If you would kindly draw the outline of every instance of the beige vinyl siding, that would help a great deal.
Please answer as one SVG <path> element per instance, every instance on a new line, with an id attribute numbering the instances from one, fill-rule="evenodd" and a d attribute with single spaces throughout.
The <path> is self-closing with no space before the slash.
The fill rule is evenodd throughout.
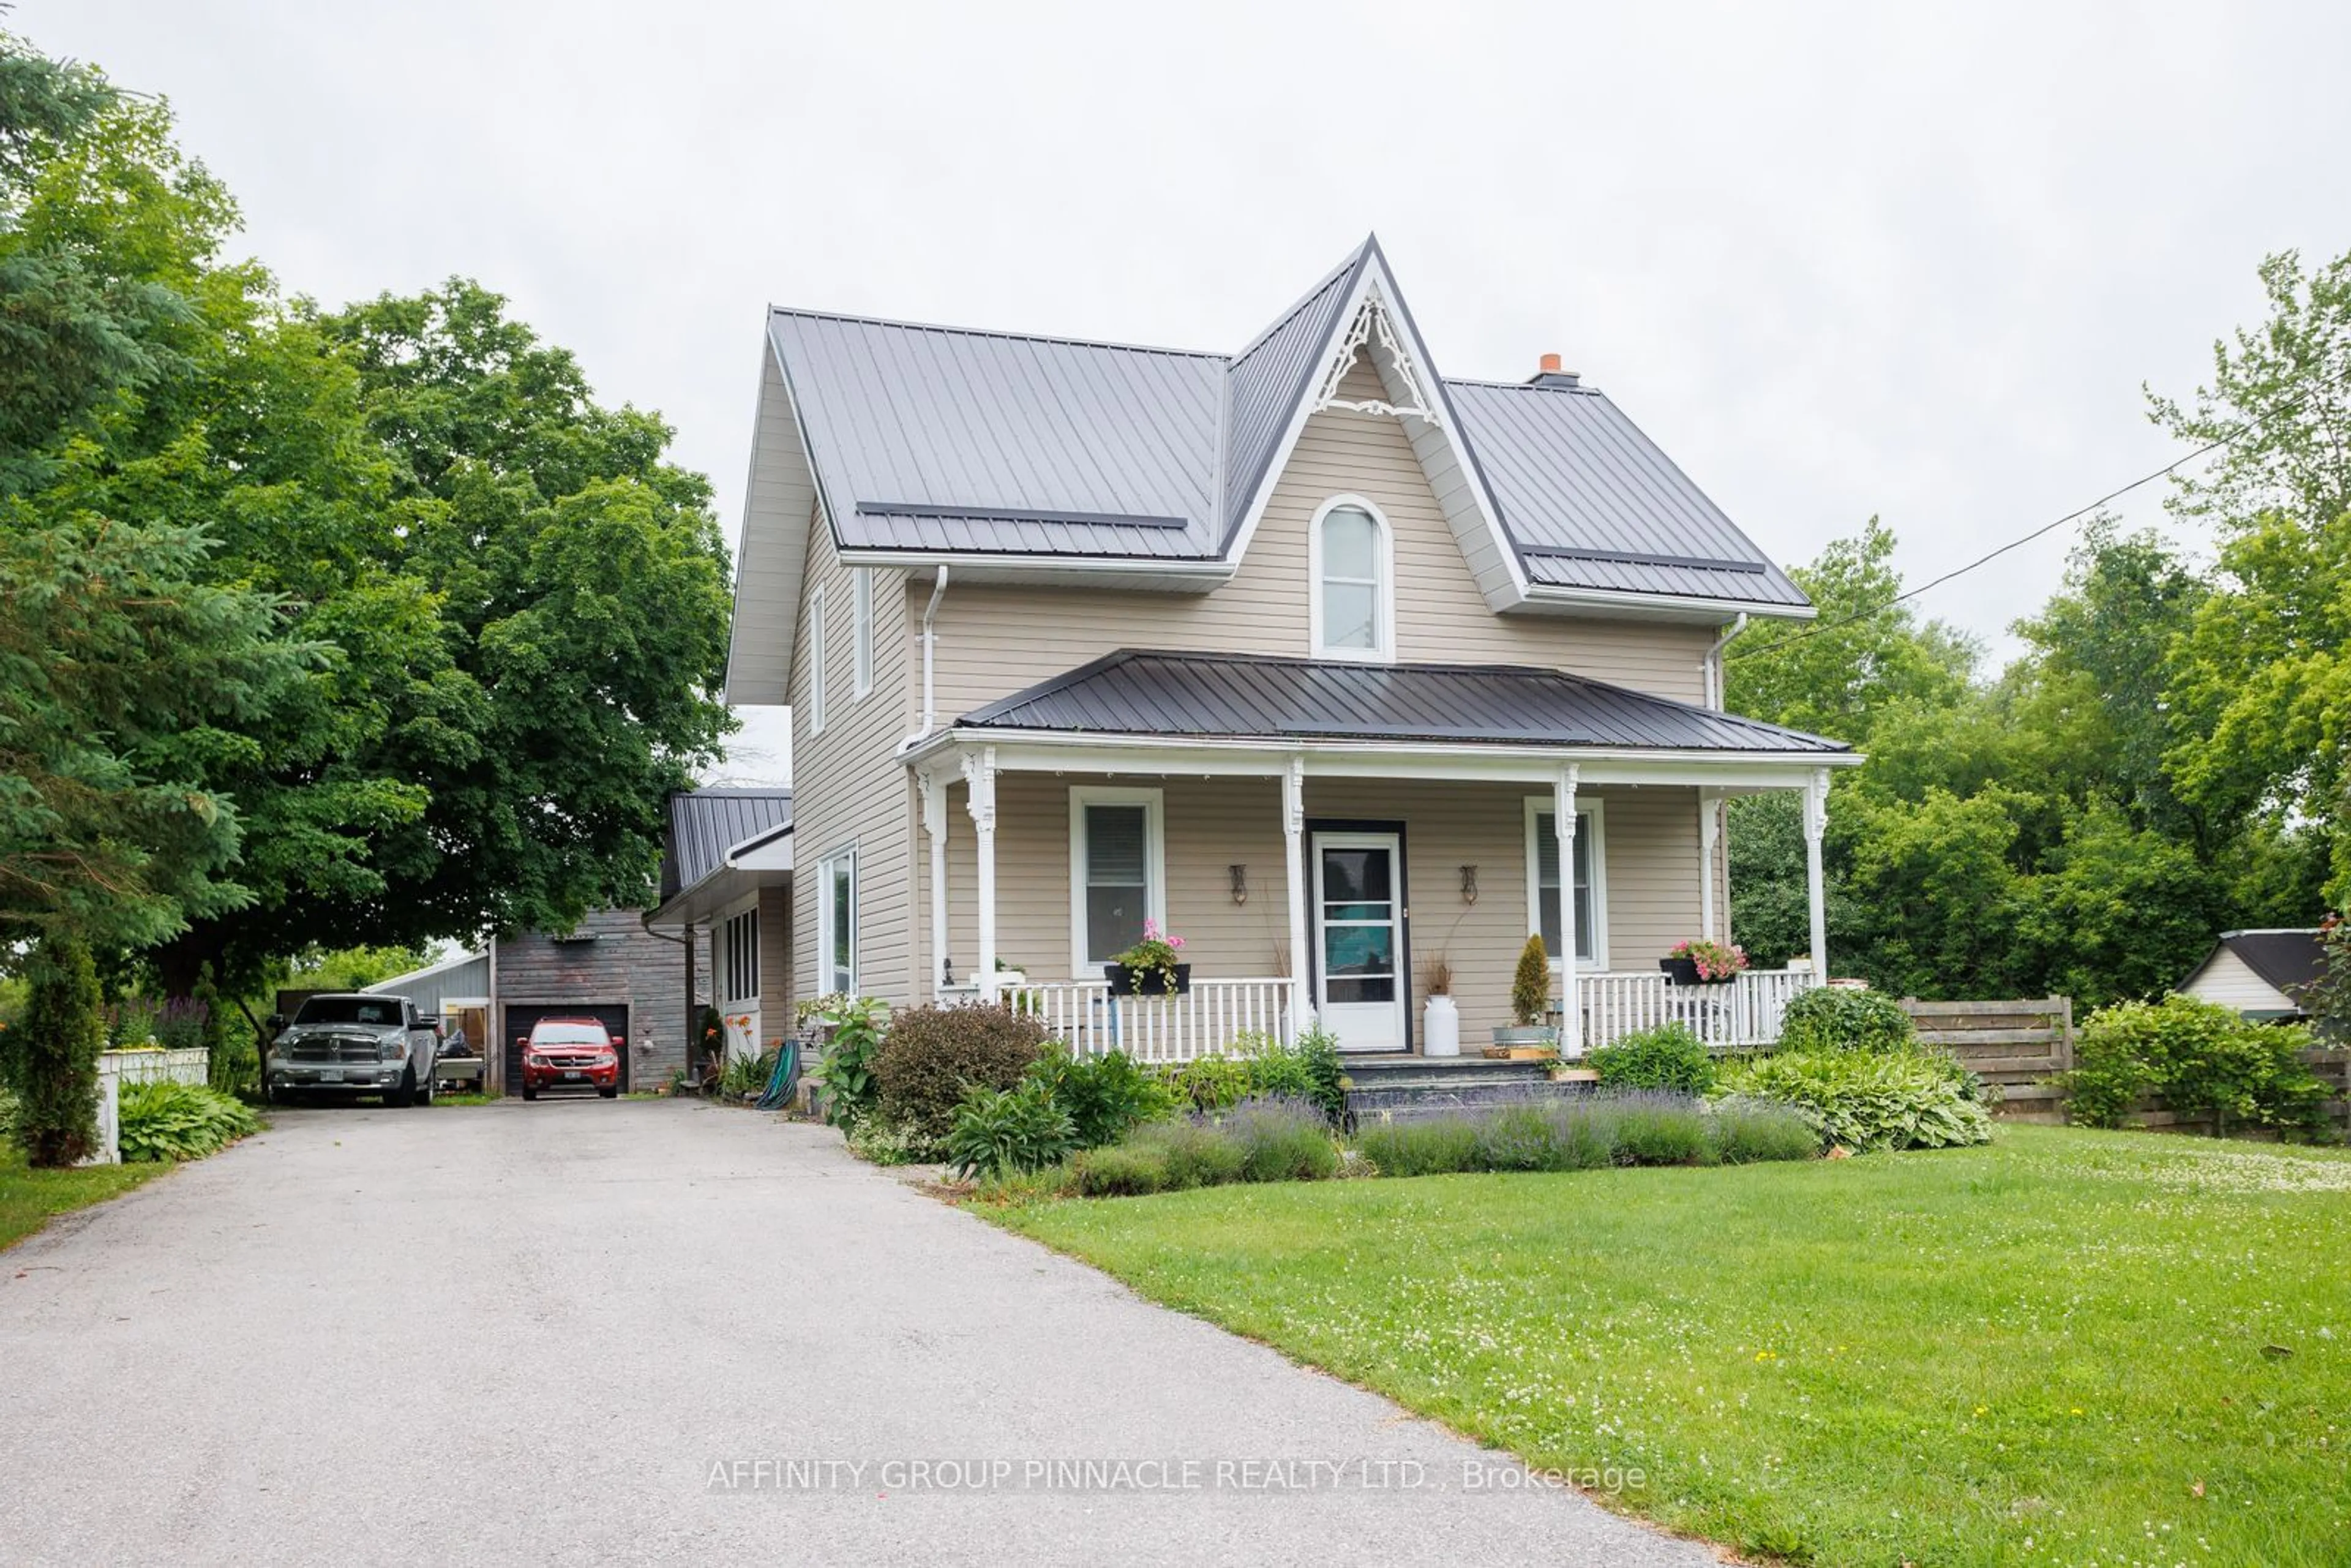
<path id="1" fill-rule="evenodd" d="M 850 570 L 840 561 L 820 509 L 810 525 L 806 581 L 793 651 L 791 687 L 794 801 L 793 991 L 801 997 L 821 995 L 817 946 L 822 862 L 854 842 L 858 856 L 858 969 L 861 990 L 899 1001 L 912 995 L 914 953 L 909 942 L 911 806 L 909 778 L 893 755 L 907 731 L 909 682 L 920 680 L 910 649 L 904 571 L 874 568 L 873 689 L 862 700 L 854 693 L 852 653 L 853 589 Z M 827 636 L 826 724 L 822 734 L 811 734 L 806 716 L 811 635 Z M 824 623 L 820 630 L 805 612 L 818 589 L 822 588 Z"/>
<path id="2" fill-rule="evenodd" d="M 1336 493 L 1359 494 L 1381 508 L 1395 534 L 1396 657 L 1405 663 L 1489 663 L 1556 667 L 1681 701 L 1703 701 L 1701 663 L 1715 633 L 1708 627 L 1491 612 L 1396 418 L 1328 410 L 1310 417 L 1235 578 L 1207 595 L 952 584 L 938 616 L 938 703 L 943 721 L 1123 647 L 1310 656 L 1307 528 L 1316 508 Z M 1349 397 L 1380 396 L 1376 376 L 1361 365 L 1346 383 Z"/>
<path id="3" fill-rule="evenodd" d="M 793 908 L 789 888 L 770 886 L 759 890 L 757 907 L 759 915 L 761 1046 L 795 1032 L 794 1003 L 797 993 L 794 973 Z"/>
<path id="4" fill-rule="evenodd" d="M 1200 978 L 1284 976 L 1289 971 L 1286 864 L 1278 780 L 1268 779 L 1152 779 L 1017 772 L 998 778 L 998 950 L 1039 982 L 1097 977 L 1071 973 L 1070 800 L 1073 784 L 1160 788 L 1164 794 L 1167 915 Z M 1468 1041 L 1505 1022 L 1510 977 L 1530 928 L 1525 800 L 1552 798 L 1522 785 L 1308 779 L 1308 818 L 1404 822 L 1416 1039 L 1427 961 L 1441 954 L 1451 961 Z M 1579 801 L 1603 801 L 1610 967 L 1650 970 L 1672 944 L 1698 933 L 1698 792 L 1687 788 L 1583 790 Z M 976 837 L 960 783 L 949 789 L 949 949 L 958 979 L 968 977 L 977 956 Z M 1229 866 L 1247 866 L 1247 904 L 1231 902 Z M 1461 866 L 1477 866 L 1476 902 L 1461 896 Z"/>
<path id="5" fill-rule="evenodd" d="M 2258 975 L 2233 952 L 2224 946 L 2216 951 L 2210 961 L 2181 988 L 2186 994 L 2241 1011 L 2262 1013 L 2299 1011 L 2295 1004 Z"/>

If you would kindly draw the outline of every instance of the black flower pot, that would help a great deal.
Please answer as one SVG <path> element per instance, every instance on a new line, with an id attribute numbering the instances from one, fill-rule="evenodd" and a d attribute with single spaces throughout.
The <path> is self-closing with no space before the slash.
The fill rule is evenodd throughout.
<path id="1" fill-rule="evenodd" d="M 1660 958 L 1659 967 L 1667 975 L 1670 984 L 1679 986 L 1728 985 L 1736 978 L 1736 973 L 1715 977 L 1705 977 L 1701 975 L 1696 959 L 1685 956 Z"/>
<path id="2" fill-rule="evenodd" d="M 1102 972 L 1113 996 L 1140 995 L 1152 996 L 1187 993 L 1190 988 L 1191 965 L 1180 963 L 1174 966 L 1175 980 L 1171 987 L 1167 982 L 1165 973 L 1157 968 L 1144 970 L 1139 980 L 1134 971 L 1123 965 L 1105 965 Z"/>

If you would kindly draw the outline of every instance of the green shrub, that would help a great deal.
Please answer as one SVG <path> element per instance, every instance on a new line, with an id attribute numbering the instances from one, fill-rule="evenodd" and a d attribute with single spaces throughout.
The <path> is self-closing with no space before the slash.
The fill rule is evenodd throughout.
<path id="1" fill-rule="evenodd" d="M 1540 1025 L 1548 1008 L 1551 981 L 1548 955 L 1541 934 L 1530 935 L 1516 964 L 1510 995 L 1512 1019 L 1518 1027 L 1530 1028 Z"/>
<path id="2" fill-rule="evenodd" d="M 889 1166 L 914 1164 L 937 1156 L 937 1144 L 918 1139 L 905 1129 L 892 1123 L 876 1110 L 842 1124 L 846 1145 L 852 1153 L 872 1165 Z"/>
<path id="3" fill-rule="evenodd" d="M 1478 1169 L 1479 1128 L 1465 1117 L 1449 1115 L 1373 1124 L 1359 1129 L 1356 1145 L 1382 1176 L 1405 1177 L 1464 1172 Z"/>
<path id="4" fill-rule="evenodd" d="M 18 1101 L 15 1136 L 29 1165 L 38 1167 L 70 1166 L 90 1154 L 97 1145 L 97 1058 L 103 1041 L 105 1024 L 94 967 L 88 947 L 75 937 L 44 937 L 26 966 L 28 987 L 22 1021 L 16 1030 L 10 1061 Z"/>
<path id="5" fill-rule="evenodd" d="M 1916 1041 L 1916 1030 L 1909 1017 L 1895 999 L 1881 993 L 1843 988 L 1815 987 L 1803 991 L 1788 1003 L 1783 1014 L 1778 1049 L 1784 1052 L 1844 1051 L 1880 1054 L 1907 1051 Z"/>
<path id="6" fill-rule="evenodd" d="M 1698 1102 L 1679 1095 L 1641 1093 L 1620 1101 L 1614 1107 L 1610 1133 L 1614 1163 L 1624 1166 L 1673 1166 L 1714 1164 L 1720 1156 Z"/>
<path id="7" fill-rule="evenodd" d="M 1665 1091 L 1700 1096 L 1713 1088 L 1717 1074 L 1715 1061 L 1699 1039 L 1686 1025 L 1671 1023 L 1654 1029 L 1632 1033 L 1591 1052 L 1590 1062 L 1603 1089 Z"/>
<path id="8" fill-rule="evenodd" d="M 950 1134 L 967 1093 L 975 1089 L 1008 1090 L 1017 1085 L 1043 1052 L 1048 1036 L 1040 1020 L 1002 1006 L 919 1006 L 894 1014 L 872 1062 L 880 1107 L 885 1115 L 920 1138 L 945 1138 Z"/>
<path id="9" fill-rule="evenodd" d="M 1824 1145 L 1841 1145 L 1854 1152 L 1970 1145 L 1990 1142 L 1991 1124 L 1976 1079 L 1946 1052 L 1917 1047 L 1886 1055 L 1854 1051 L 1778 1051 L 1737 1063 L 1725 1072 L 1722 1083 L 1731 1094 L 1781 1103 L 1796 1108 L 1813 1123 Z"/>
<path id="10" fill-rule="evenodd" d="M 730 1053 L 722 1068 L 719 1089 L 724 1097 L 735 1100 L 756 1099 L 764 1092 L 774 1072 L 779 1053 L 774 1047 L 754 1056 L 747 1056 L 739 1052 Z"/>
<path id="11" fill-rule="evenodd" d="M 1727 1165 L 1811 1158 L 1822 1152 L 1819 1130 L 1797 1108 L 1784 1103 L 1734 1095 L 1716 1102 L 1707 1109 L 1707 1124 L 1717 1159 Z"/>
<path id="12" fill-rule="evenodd" d="M 1073 1163 L 1048 1166 L 1039 1171 L 1009 1171 L 979 1181 L 971 1196 L 973 1202 L 1006 1207 L 1061 1199 L 1073 1195 L 1078 1191 Z"/>
<path id="13" fill-rule="evenodd" d="M 1045 1082 L 1052 1098 L 1071 1118 L 1078 1147 L 1083 1149 L 1115 1144 L 1137 1124 L 1172 1114 L 1176 1096 L 1165 1080 L 1117 1050 L 1094 1058 L 1076 1058 L 1057 1042 L 1029 1069 L 1028 1076 Z"/>
<path id="14" fill-rule="evenodd" d="M 9 1141 L 13 1139 L 18 1108 L 17 1096 L 4 1083 L 0 1083 L 0 1141 Z"/>
<path id="15" fill-rule="evenodd" d="M 1249 1061 L 1242 1057 L 1226 1054 L 1209 1054 L 1162 1070 L 1166 1083 L 1182 1103 L 1199 1113 L 1214 1113 L 1230 1108 L 1251 1092 L 1253 1076 Z"/>
<path id="16" fill-rule="evenodd" d="M 1049 1085 L 1029 1079 L 1009 1089 L 972 1088 L 954 1113 L 946 1143 L 946 1160 L 956 1175 L 967 1178 L 1042 1169 L 1070 1157 L 1076 1138 L 1070 1116 L 1054 1103 Z"/>
<path id="17" fill-rule="evenodd" d="M 1089 1197 L 1141 1196 L 1167 1190 L 1172 1185 L 1167 1148 L 1158 1143 L 1131 1143 L 1088 1149 L 1076 1155 L 1071 1165 L 1072 1184 L 1079 1194 Z"/>
<path id="18" fill-rule="evenodd" d="M 125 1163 L 180 1161 L 205 1157 L 240 1137 L 260 1131 L 262 1124 L 254 1112 L 241 1103 L 209 1087 L 167 1081 L 123 1084 L 119 1100 L 119 1134 L 120 1156 Z"/>
<path id="19" fill-rule="evenodd" d="M 877 998 L 853 998 L 835 993 L 812 1004 L 803 1003 L 799 1010 L 802 1023 L 813 1018 L 828 1027 L 823 1051 L 808 1075 L 820 1093 L 826 1121 L 845 1128 L 875 1115 L 879 1106 L 879 1084 L 874 1062 L 881 1048 L 887 1005 Z"/>
<path id="20" fill-rule="evenodd" d="M 2086 1020 L 2077 1040 L 2076 1068 L 2064 1077 L 2069 1119 L 2088 1125 L 2116 1127 L 2128 1124 L 2137 1100 L 2155 1094 L 2177 1115 L 2211 1118 L 2216 1135 L 2248 1123 L 2313 1134 L 2325 1129 L 2325 1086 L 2296 1057 L 2313 1043 L 2306 1028 L 2249 1021 L 2231 1009 L 2174 994 L 2154 1003 L 2129 1001 L 2102 1009 Z"/>
<path id="21" fill-rule="evenodd" d="M 1212 1113 L 1225 1110 L 1250 1096 L 1307 1100 L 1321 1108 L 1327 1121 L 1337 1126 L 1345 1113 L 1345 1077 L 1335 1037 L 1318 1024 L 1285 1048 L 1272 1034 L 1252 1030 L 1237 1036 L 1225 1054 L 1207 1061 L 1238 1062 L 1243 1071 L 1237 1085 L 1228 1068 L 1218 1066 L 1203 1069 L 1196 1081 L 1203 1092 L 1190 1095 L 1196 1110 Z"/>
<path id="22" fill-rule="evenodd" d="M 1305 1098 L 1253 1097 L 1241 1103 L 1217 1121 L 1217 1131 L 1238 1145 L 1242 1155 L 1240 1179 L 1252 1182 L 1328 1179 L 1338 1173 L 1339 1154 L 1322 1108 Z"/>
<path id="23" fill-rule="evenodd" d="M 1159 1149 L 1166 1165 L 1168 1191 L 1228 1184 L 1241 1180 L 1247 1155 L 1238 1143 L 1217 1128 L 1187 1118 L 1138 1126 L 1128 1141 L 1129 1145 Z"/>

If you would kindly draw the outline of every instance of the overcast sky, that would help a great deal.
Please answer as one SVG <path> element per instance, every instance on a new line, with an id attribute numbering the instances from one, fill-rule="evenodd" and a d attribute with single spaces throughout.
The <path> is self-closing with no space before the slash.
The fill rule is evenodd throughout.
<path id="1" fill-rule="evenodd" d="M 246 244 L 292 288 L 333 302 L 470 274 L 580 357 L 601 397 L 659 409 L 677 427 L 676 459 L 713 476 L 730 533 L 738 520 L 766 303 L 1217 350 L 1238 347 L 1371 230 L 1376 231 L 1443 371 L 1520 378 L 1550 350 L 1610 392 L 1768 551 L 1793 565 L 1877 512 L 1899 533 L 1903 570 L 1921 581 L 2177 455 L 2145 419 L 2140 383 L 2184 394 L 2205 375 L 2213 338 L 2259 317 L 2258 258 L 2294 246 L 2314 260 L 2351 249 L 2351 96 L 2335 89 L 2351 49 L 2351 6 L 2312 5 L 1851 6 L 1355 5 L 1168 5 L 411 3 L 370 6 L 226 0 L 20 0 L 13 28 L 174 102 L 183 139 L 243 203 Z M 1928 595 L 1924 606 L 2008 650 L 2003 628 L 2051 591 L 2066 548 L 2062 535 Z M 2155 487 L 2125 514 L 2161 520 Z"/>

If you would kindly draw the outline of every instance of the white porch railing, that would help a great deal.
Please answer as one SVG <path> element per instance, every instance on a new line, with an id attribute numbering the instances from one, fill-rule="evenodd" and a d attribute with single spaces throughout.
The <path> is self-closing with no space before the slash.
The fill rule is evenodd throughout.
<path id="1" fill-rule="evenodd" d="M 1721 1051 L 1776 1043 L 1787 1004 L 1815 981 L 1806 971 L 1750 969 L 1726 984 L 1683 986 L 1670 984 L 1663 971 L 1600 972 L 1577 977 L 1582 1001 L 1583 1043 L 1587 1050 L 1608 1043 L 1626 1034 L 1671 1023 L 1685 1025 L 1708 1048 Z"/>
<path id="2" fill-rule="evenodd" d="M 1010 1005 L 1039 1016 L 1050 1034 L 1083 1056 L 1121 1050 L 1140 1061 L 1182 1061 L 1222 1050 L 1245 1032 L 1266 1033 L 1288 1042 L 1291 1036 L 1287 1019 L 1290 981 L 1280 977 L 1194 980 L 1188 993 L 1167 997 L 1111 996 L 1106 981 L 1023 983 L 1002 993 Z M 1724 985 L 1675 986 L 1659 971 L 1592 972 L 1577 976 L 1586 1050 L 1607 1043 L 1635 1031 L 1677 1022 L 1687 1027 L 1711 1049 L 1727 1051 L 1776 1042 L 1787 1004 L 1815 979 L 1802 970 L 1749 970 Z"/>
<path id="3" fill-rule="evenodd" d="M 1142 1061 L 1180 1061 L 1219 1051 L 1243 1033 L 1263 1033 L 1288 1041 L 1287 1014 L 1290 982 L 1278 977 L 1194 980 L 1188 992 L 1169 996 L 1112 996 L 1106 980 L 1024 984 L 1006 988 L 1003 998 L 1015 1008 L 1039 1016 L 1053 1037 L 1067 1042 L 1077 1055 L 1104 1054 L 1115 1048 Z"/>

